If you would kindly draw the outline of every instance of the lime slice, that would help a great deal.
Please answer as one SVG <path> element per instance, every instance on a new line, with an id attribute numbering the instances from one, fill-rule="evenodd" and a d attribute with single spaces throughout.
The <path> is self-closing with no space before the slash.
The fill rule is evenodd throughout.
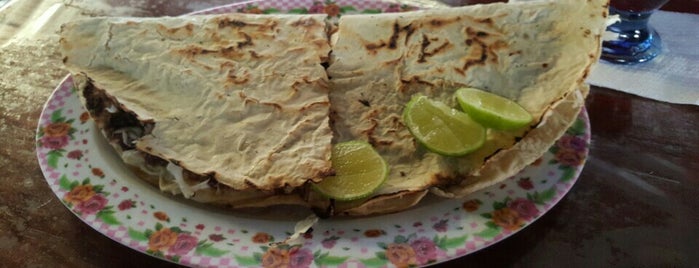
<path id="1" fill-rule="evenodd" d="M 450 156 L 461 156 L 469 153 L 477 149 L 483 145 L 486 137 L 486 132 L 485 128 L 469 117 L 469 115 L 455 109 L 450 108 L 446 104 L 428 99 L 426 96 L 414 96 L 407 105 L 403 113 L 404 122 L 415 138 L 428 149 L 439 154 Z"/>
<path id="2" fill-rule="evenodd" d="M 382 185 L 388 174 L 389 169 L 387 164 L 383 159 L 373 148 L 369 143 L 361 141 L 349 141 L 334 145 L 332 150 L 331 159 L 333 168 L 336 174 L 333 176 L 324 178 L 321 182 L 313 185 L 314 190 L 327 197 L 341 201 L 349 201 L 363 198 L 369 196 Z"/>
<path id="3" fill-rule="evenodd" d="M 514 130 L 528 125 L 532 120 L 532 116 L 521 106 L 512 100 L 481 90 L 474 88 L 459 88 L 455 94 L 456 98 L 462 109 L 478 122 L 487 127 L 499 130 Z"/>

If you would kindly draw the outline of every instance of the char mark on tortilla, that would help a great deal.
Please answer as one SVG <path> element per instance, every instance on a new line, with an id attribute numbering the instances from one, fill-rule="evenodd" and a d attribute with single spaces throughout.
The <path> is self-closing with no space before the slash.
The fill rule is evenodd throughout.
<path id="1" fill-rule="evenodd" d="M 375 50 L 380 49 L 386 47 L 393 50 L 398 47 L 398 41 L 400 37 L 403 32 L 405 33 L 404 39 L 404 43 L 407 44 L 411 36 L 415 32 L 415 28 L 411 23 L 404 26 L 400 26 L 400 24 L 396 21 L 393 25 L 392 29 L 392 33 L 388 40 L 382 40 L 377 43 L 369 43 L 365 44 L 365 48 L 371 52 L 376 53 Z"/>
<path id="2" fill-rule="evenodd" d="M 425 63 L 427 57 L 431 57 L 441 52 L 446 50 L 450 45 L 449 41 L 445 40 L 442 44 L 435 48 L 430 51 L 426 51 L 432 43 L 433 42 L 439 41 L 439 38 L 430 38 L 425 34 L 423 34 L 423 38 L 422 40 L 420 53 L 417 62 L 420 63 Z"/>
<path id="3" fill-rule="evenodd" d="M 221 19 L 218 22 L 218 28 L 232 27 L 239 28 L 247 26 L 248 24 L 242 21 L 226 17 Z"/>

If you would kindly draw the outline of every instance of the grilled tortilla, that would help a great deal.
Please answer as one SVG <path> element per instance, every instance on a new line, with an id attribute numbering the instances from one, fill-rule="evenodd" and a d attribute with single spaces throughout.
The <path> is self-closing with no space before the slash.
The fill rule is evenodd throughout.
<path id="1" fill-rule="evenodd" d="M 607 13 L 605 0 L 578 1 L 526 1 L 430 10 L 399 14 L 344 16 L 340 19 L 338 31 L 333 37 L 330 64 L 328 71 L 332 89 L 330 95 L 334 142 L 360 139 L 370 142 L 390 165 L 391 171 L 385 185 L 361 204 L 335 208 L 333 213 L 358 214 L 385 213 L 404 209 L 415 203 L 430 189 L 442 196 L 457 198 L 506 179 L 540 157 L 564 132 L 574 120 L 583 105 L 587 90 L 582 84 L 600 54 L 600 36 L 604 28 Z M 512 132 L 489 130 L 486 144 L 479 150 L 464 157 L 444 157 L 426 150 L 417 143 L 403 123 L 401 117 L 405 104 L 416 94 L 422 94 L 457 108 L 453 94 L 459 87 L 479 88 L 516 101 L 537 119 L 528 128 Z"/>
<path id="2" fill-rule="evenodd" d="M 324 16 L 262 16 L 234 14 L 228 15 L 147 19 L 125 18 L 96 18 L 79 21 L 62 26 L 61 43 L 65 65 L 73 74 L 86 107 L 127 163 L 139 167 L 140 173 L 163 189 L 205 202 L 227 203 L 234 205 L 266 202 L 297 203 L 300 198 L 292 192 L 309 181 L 317 181 L 332 172 L 330 163 L 331 133 L 328 117 L 329 104 L 327 75 L 321 64 L 327 60 L 329 49 Z"/>
<path id="3" fill-rule="evenodd" d="M 582 83 L 600 54 L 600 37 L 607 16 L 606 1 L 544 0 L 492 4 L 394 14 L 342 16 L 337 27 L 325 24 L 323 16 L 253 15 L 237 14 L 149 19 L 93 19 L 63 26 L 61 43 L 66 65 L 71 71 L 90 113 L 127 164 L 137 167 L 138 175 L 168 191 L 202 202 L 244 207 L 289 204 L 309 206 L 324 216 L 340 214 L 359 215 L 396 212 L 416 205 L 428 192 L 455 199 L 508 178 L 541 156 L 573 122 L 584 103 L 588 88 Z M 456 107 L 453 93 L 461 86 L 477 87 L 516 101 L 536 118 L 528 128 L 507 132 L 489 130 L 485 147 L 464 157 L 444 157 L 421 148 L 401 121 L 403 108 L 413 95 L 422 94 Z M 350 140 L 364 140 L 372 144 L 388 163 L 391 170 L 386 183 L 369 198 L 350 202 L 334 202 L 309 190 L 309 185 L 332 173 L 329 158 L 331 144 Z"/>

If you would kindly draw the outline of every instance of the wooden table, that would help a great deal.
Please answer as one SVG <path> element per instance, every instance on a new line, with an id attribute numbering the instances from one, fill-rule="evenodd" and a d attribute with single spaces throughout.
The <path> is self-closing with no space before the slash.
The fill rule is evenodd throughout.
<path id="1" fill-rule="evenodd" d="M 563 200 L 536 222 L 509 238 L 474 254 L 444 263 L 445 267 L 558 267 L 562 266 L 579 267 L 695 267 L 699 265 L 699 163 L 699 106 L 676 105 L 650 100 L 604 88 L 593 87 L 587 103 L 592 129 L 592 143 L 588 161 L 577 183 Z M 35 128 L 43 104 L 57 83 L 66 73 L 60 69 L 57 54 L 42 51 L 42 44 L 32 44 L 19 57 L 5 48 L 0 49 L 0 167 L 3 175 L 0 181 L 0 267 L 170 267 L 174 265 L 122 246 L 92 229 L 66 209 L 48 187 L 39 168 L 34 151 Z M 697 13 L 698 0 L 672 0 L 664 9 Z M 187 9 L 183 1 L 176 2 L 163 8 L 172 14 L 178 14 Z M 0 28 L 7 22 L 6 13 L 0 13 Z M 47 1 L 37 1 L 37 8 Z"/>

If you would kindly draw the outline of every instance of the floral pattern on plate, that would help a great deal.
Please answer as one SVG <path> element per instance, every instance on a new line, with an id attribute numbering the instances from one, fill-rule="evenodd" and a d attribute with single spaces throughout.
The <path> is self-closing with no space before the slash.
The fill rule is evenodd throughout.
<path id="1" fill-rule="evenodd" d="M 385 1 L 377 1 L 355 0 L 334 1 L 328 0 L 323 1 L 313 0 L 292 0 L 288 1 L 253 1 L 248 3 L 227 5 L 197 12 L 195 14 L 214 14 L 226 12 L 233 12 L 255 14 L 327 14 L 329 19 L 335 19 L 348 14 L 375 14 L 410 11 L 419 9 L 419 7 L 415 6 Z"/>
<path id="2" fill-rule="evenodd" d="M 244 7 L 239 8 L 235 11 L 242 13 L 261 14 L 273 14 L 277 13 L 298 14 L 325 14 L 332 18 L 339 17 L 345 14 L 375 14 L 397 12 L 402 12 L 414 10 L 418 8 L 404 4 L 389 4 L 382 8 L 369 8 L 360 10 L 354 6 L 350 5 L 346 5 L 340 6 L 336 1 L 313 1 L 312 5 L 305 7 L 297 7 L 286 10 L 282 10 L 272 7 L 268 7 L 263 9 L 258 5 L 252 4 L 248 4 Z"/>
<path id="3" fill-rule="evenodd" d="M 97 231 L 124 245 L 159 258 L 185 265 L 201 267 L 378 267 L 393 266 L 400 267 L 428 265 L 467 255 L 500 241 L 530 224 L 545 213 L 571 189 L 581 171 L 588 153 L 590 135 L 587 114 L 583 111 L 570 129 L 543 157 L 516 175 L 499 184 L 475 193 L 464 200 L 429 198 L 410 210 L 395 214 L 358 218 L 344 218 L 321 220 L 299 239 L 289 244 L 282 243 L 292 232 L 295 224 L 301 217 L 275 220 L 211 208 L 169 196 L 135 177 L 121 162 L 99 132 L 78 99 L 72 80 L 68 77 L 57 88 L 48 100 L 41 115 L 36 136 L 37 156 L 48 185 L 69 210 Z M 407 8 L 380 1 L 295 1 L 262 1 L 226 6 L 202 12 L 213 13 L 246 11 L 251 12 L 307 13 L 318 12 L 340 16 L 344 14 L 389 12 Z"/>
<path id="4" fill-rule="evenodd" d="M 278 243 L 292 233 L 295 220 L 274 221 L 218 211 L 167 196 L 136 178 L 123 166 L 107 144 L 81 105 L 71 80 L 67 78 L 50 97 L 42 113 L 36 136 L 38 159 L 47 181 L 59 199 L 77 216 L 101 233 L 136 250 L 164 259 L 186 265 L 234 267 L 248 266 L 279 267 L 306 267 L 313 266 L 348 267 L 417 266 L 441 262 L 474 252 L 503 239 L 531 223 L 547 211 L 570 190 L 581 170 L 587 155 L 590 137 L 588 121 L 584 112 L 567 132 L 543 157 L 515 176 L 499 184 L 478 192 L 463 200 L 427 200 L 413 209 L 396 214 L 355 219 L 348 218 L 323 220 L 293 244 Z"/>

